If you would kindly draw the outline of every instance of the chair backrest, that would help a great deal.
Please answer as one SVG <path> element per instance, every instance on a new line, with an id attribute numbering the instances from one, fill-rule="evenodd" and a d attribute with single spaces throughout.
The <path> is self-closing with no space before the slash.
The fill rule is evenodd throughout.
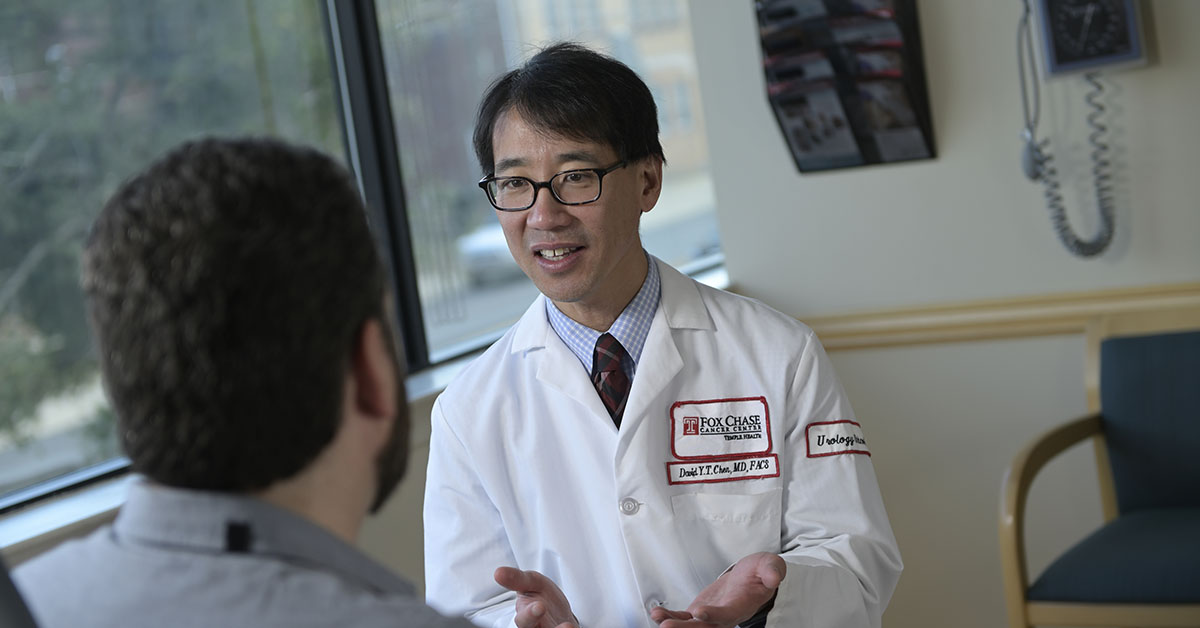
<path id="1" fill-rule="evenodd" d="M 8 574 L 8 570 L 0 559 L 0 626 L 7 628 L 37 628 L 34 620 L 28 608 L 24 602 Z"/>
<path id="2" fill-rule="evenodd" d="M 1088 330 L 1088 405 L 1103 412 L 1106 466 L 1110 468 L 1115 510 L 1122 513 L 1149 508 L 1200 507 L 1200 327 L 1200 309 L 1189 307 L 1106 316 L 1093 323 Z"/>
<path id="3" fill-rule="evenodd" d="M 1149 508 L 1200 507 L 1200 331 L 1109 338 L 1102 342 L 1100 360 L 1100 391 L 1102 416 L 1119 511 L 1123 513 Z"/>

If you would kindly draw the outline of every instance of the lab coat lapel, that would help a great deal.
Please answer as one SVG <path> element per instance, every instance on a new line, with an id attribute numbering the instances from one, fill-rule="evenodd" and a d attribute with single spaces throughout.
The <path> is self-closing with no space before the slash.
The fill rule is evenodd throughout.
<path id="1" fill-rule="evenodd" d="M 596 390 L 579 360 L 562 341 L 548 324 L 545 340 L 545 350 L 537 369 L 537 378 L 540 383 L 557 390 L 578 403 L 602 420 L 602 423 L 615 431 L 615 427 Z"/>
<path id="2" fill-rule="evenodd" d="M 610 418 L 588 376 L 578 359 L 562 341 L 550 325 L 545 313 L 545 296 L 539 296 L 518 322 L 512 349 L 512 353 L 524 353 L 528 359 L 536 360 L 536 378 L 540 384 L 557 391 L 578 403 L 584 408 L 601 419 L 602 423 L 615 430 Z"/>
<path id="3" fill-rule="evenodd" d="M 666 408 L 652 407 L 661 395 L 672 383 L 684 366 L 679 343 L 688 341 L 675 333 L 679 329 L 713 329 L 714 325 L 694 281 L 654 257 L 659 267 L 661 282 L 661 299 L 649 331 L 633 382 L 623 421 L 631 423 L 627 428 L 623 426 L 622 431 L 632 431 L 647 415 L 656 416 L 665 412 Z"/>
<path id="4" fill-rule="evenodd" d="M 659 408 L 652 407 L 663 391 L 667 388 L 682 369 L 683 361 L 664 313 L 660 307 L 654 318 L 647 336 L 646 343 L 634 377 L 623 417 L 622 432 L 633 433 L 637 427 L 649 413 L 661 413 Z"/>

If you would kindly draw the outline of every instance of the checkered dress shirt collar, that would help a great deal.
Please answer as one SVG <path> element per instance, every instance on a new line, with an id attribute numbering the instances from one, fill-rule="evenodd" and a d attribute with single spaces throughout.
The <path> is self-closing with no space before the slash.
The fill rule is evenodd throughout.
<path id="1" fill-rule="evenodd" d="M 649 329 L 660 300 L 660 277 L 655 258 L 647 254 L 648 270 L 643 286 L 607 331 L 619 341 L 631 357 L 630 364 L 623 364 L 626 374 L 632 379 L 645 344 Z M 546 312 L 550 324 L 560 338 L 579 359 L 586 373 L 591 374 L 594 348 L 601 333 L 574 321 L 559 310 L 550 299 L 546 299 Z"/>

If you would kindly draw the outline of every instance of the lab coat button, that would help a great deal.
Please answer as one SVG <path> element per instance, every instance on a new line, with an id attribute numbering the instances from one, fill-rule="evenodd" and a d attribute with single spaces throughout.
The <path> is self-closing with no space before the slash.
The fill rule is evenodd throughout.
<path id="1" fill-rule="evenodd" d="M 661 606 L 665 606 L 666 602 L 652 598 L 646 601 L 646 607 L 648 612 L 652 612 L 654 608 Z"/>
<path id="2" fill-rule="evenodd" d="M 634 515 L 640 510 L 640 504 L 636 499 L 629 497 L 621 499 L 619 507 L 622 513 L 626 515 Z"/>

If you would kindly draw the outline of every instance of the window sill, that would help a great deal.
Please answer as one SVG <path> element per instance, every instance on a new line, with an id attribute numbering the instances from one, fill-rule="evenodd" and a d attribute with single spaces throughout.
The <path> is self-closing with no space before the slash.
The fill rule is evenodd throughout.
<path id="1" fill-rule="evenodd" d="M 88 485 L 14 511 L 0 517 L 0 557 L 11 567 L 69 538 L 84 535 L 91 530 L 112 520 L 124 500 L 127 488 L 135 479 L 131 473 L 116 478 Z M 434 398 L 472 360 L 480 354 L 481 350 L 411 375 L 406 379 L 407 397 L 409 405 Z M 697 280 L 710 286 L 725 289 L 729 284 L 726 268 L 722 265 L 693 275 Z"/>
<path id="2" fill-rule="evenodd" d="M 124 500 L 127 487 L 134 479 L 130 473 L 117 478 L 90 485 L 9 513 L 0 519 L 0 555 L 10 567 L 39 553 L 66 539 L 84 534 L 98 526 L 111 520 Z"/>

